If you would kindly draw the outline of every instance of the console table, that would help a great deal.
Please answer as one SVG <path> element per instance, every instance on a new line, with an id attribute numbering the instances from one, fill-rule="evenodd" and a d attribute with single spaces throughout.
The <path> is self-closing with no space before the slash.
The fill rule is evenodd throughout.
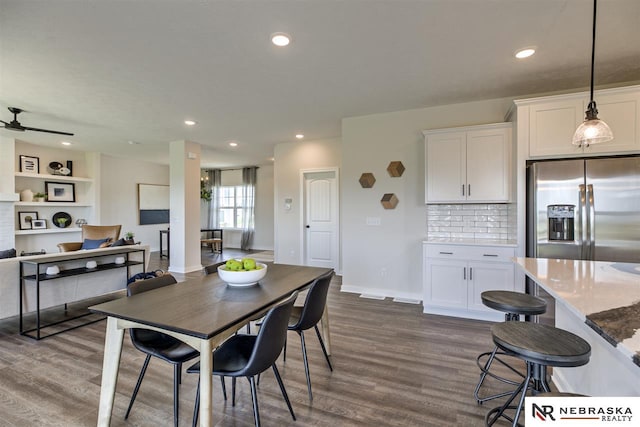
<path id="1" fill-rule="evenodd" d="M 40 295 L 41 283 L 72 276 L 80 275 L 121 268 L 126 268 L 126 276 L 124 283 L 131 275 L 130 266 L 142 265 L 142 272 L 145 272 L 145 249 L 138 247 L 132 248 L 126 247 L 106 248 L 94 251 L 82 251 L 69 252 L 56 256 L 31 257 L 25 260 L 20 260 L 19 279 L 19 324 L 20 334 L 38 340 L 99 321 L 100 319 L 63 329 L 47 335 L 42 335 L 41 330 L 47 327 L 55 325 L 89 315 L 90 312 L 63 320 L 46 324 L 41 324 L 40 301 Z M 36 327 L 29 329 L 25 329 L 23 323 L 23 298 L 27 285 L 32 283 L 35 287 L 36 295 Z M 60 273 L 53 275 L 46 274 L 47 267 L 57 265 L 60 269 Z M 96 261 L 97 267 L 90 269 L 86 268 L 86 261 Z M 141 253 L 142 257 L 140 261 L 131 259 L 130 254 Z M 121 255 L 124 259 L 124 263 L 117 264 L 114 259 Z M 64 263 L 66 267 L 59 267 Z"/>

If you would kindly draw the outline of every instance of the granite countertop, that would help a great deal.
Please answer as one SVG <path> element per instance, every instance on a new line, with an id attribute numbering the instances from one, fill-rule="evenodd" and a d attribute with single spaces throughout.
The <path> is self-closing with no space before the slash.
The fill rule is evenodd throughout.
<path id="1" fill-rule="evenodd" d="M 501 239 L 483 239 L 461 238 L 436 238 L 434 239 L 427 239 L 423 241 L 423 243 L 430 244 L 438 244 L 461 245 L 495 246 L 512 247 L 517 247 L 517 242 L 513 240 Z"/>
<path id="2" fill-rule="evenodd" d="M 533 279 L 556 299 L 562 301 L 570 310 L 611 344 L 633 360 L 636 365 L 640 366 L 640 264 L 589 261 L 531 258 L 515 258 L 515 262 Z"/>

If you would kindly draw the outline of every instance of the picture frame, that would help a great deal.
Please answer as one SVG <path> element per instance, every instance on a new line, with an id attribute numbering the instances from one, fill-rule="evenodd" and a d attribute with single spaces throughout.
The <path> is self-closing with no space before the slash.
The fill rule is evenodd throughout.
<path id="1" fill-rule="evenodd" d="M 138 183 L 138 216 L 140 225 L 163 224 L 168 224 L 170 221 L 170 188 L 168 185 L 152 184 L 146 184 Z"/>
<path id="2" fill-rule="evenodd" d="M 31 223 L 32 225 L 32 229 L 46 229 L 47 227 L 47 220 L 45 219 L 33 219 Z"/>
<path id="3" fill-rule="evenodd" d="M 75 183 L 65 183 L 61 182 L 45 181 L 45 192 L 47 195 L 47 202 L 75 202 Z"/>
<path id="4" fill-rule="evenodd" d="M 23 173 L 34 174 L 40 174 L 39 161 L 39 157 L 30 156 L 24 155 L 20 155 L 19 158 L 20 162 L 19 167 L 19 171 Z"/>
<path id="5" fill-rule="evenodd" d="M 32 229 L 32 221 L 38 219 L 38 212 L 22 211 L 18 211 L 19 225 L 19 230 L 28 230 Z"/>

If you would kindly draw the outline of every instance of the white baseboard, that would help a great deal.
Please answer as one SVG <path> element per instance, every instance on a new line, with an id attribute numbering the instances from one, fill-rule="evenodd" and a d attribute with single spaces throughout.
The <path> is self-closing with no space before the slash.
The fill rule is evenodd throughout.
<path id="1" fill-rule="evenodd" d="M 344 282 L 341 287 L 341 292 L 346 292 L 364 295 L 378 299 L 390 297 L 398 300 L 398 302 L 402 302 L 419 303 L 422 299 L 422 293 L 406 292 L 398 291 L 387 289 L 379 289 L 345 285 Z"/>

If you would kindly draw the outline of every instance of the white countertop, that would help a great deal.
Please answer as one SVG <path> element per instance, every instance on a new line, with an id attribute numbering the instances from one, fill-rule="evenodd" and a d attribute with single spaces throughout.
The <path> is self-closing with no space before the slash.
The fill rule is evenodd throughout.
<path id="1" fill-rule="evenodd" d="M 465 239 L 459 238 L 455 239 L 449 238 L 439 238 L 435 239 L 424 240 L 423 243 L 428 244 L 466 245 L 489 246 L 517 247 L 517 242 L 512 240 L 502 239 Z"/>
<path id="2" fill-rule="evenodd" d="M 514 260 L 525 272 L 530 277 L 557 300 L 562 303 L 581 320 L 585 321 L 587 315 L 628 306 L 640 302 L 640 264 L 590 261 L 532 258 L 515 258 Z M 629 357 L 640 353 L 640 330 L 636 330 L 633 336 L 618 343 L 617 348 Z"/>

